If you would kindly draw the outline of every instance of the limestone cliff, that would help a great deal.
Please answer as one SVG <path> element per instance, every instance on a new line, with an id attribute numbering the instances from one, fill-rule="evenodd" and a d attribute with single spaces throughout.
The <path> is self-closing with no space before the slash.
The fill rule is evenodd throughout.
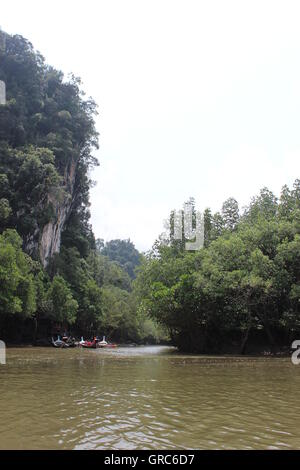
<path id="1" fill-rule="evenodd" d="M 64 189 L 63 196 L 60 194 L 49 195 L 48 202 L 51 203 L 54 210 L 54 215 L 48 223 L 43 228 L 40 237 L 38 250 L 39 252 L 40 259 L 44 267 L 46 267 L 51 257 L 60 251 L 61 237 L 64 228 L 69 215 L 71 211 L 74 194 L 74 190 L 77 162 L 73 158 L 70 163 L 66 168 L 64 174 Z"/>
<path id="2" fill-rule="evenodd" d="M 88 171 L 98 163 L 91 153 L 98 148 L 98 133 L 95 126 L 96 104 L 92 99 L 86 97 L 81 87 L 80 79 L 74 76 L 66 80 L 63 73 L 46 64 L 42 56 L 35 51 L 31 43 L 21 36 L 17 35 L 12 36 L 0 31 L 0 96 L 5 90 L 6 100 L 0 98 L 0 199 L 5 199 L 6 215 L 0 219 L 0 233 L 7 228 L 15 228 L 23 240 L 23 249 L 35 260 L 39 259 L 45 268 L 51 257 L 60 251 L 61 239 L 71 215 L 79 211 L 78 217 L 84 226 L 86 216 L 84 212 L 88 204 L 89 180 Z"/>

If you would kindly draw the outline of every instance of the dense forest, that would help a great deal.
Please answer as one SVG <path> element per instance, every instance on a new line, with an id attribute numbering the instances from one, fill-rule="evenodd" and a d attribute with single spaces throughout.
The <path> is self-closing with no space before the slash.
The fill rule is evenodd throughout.
<path id="1" fill-rule="evenodd" d="M 242 212 L 236 200 L 231 198 L 224 202 L 221 211 L 214 214 L 207 208 L 204 213 L 204 247 L 198 251 L 186 251 L 184 241 L 176 240 L 171 231 L 170 236 L 161 236 L 147 254 L 140 254 L 130 240 L 96 240 L 89 222 L 89 192 L 93 182 L 90 178 L 91 170 L 99 163 L 94 155 L 98 145 L 98 136 L 95 126 L 96 104 L 83 93 L 80 80 L 72 75 L 66 80 L 62 73 L 47 65 L 44 59 L 25 38 L 0 32 L 0 78 L 6 85 L 6 103 L 0 106 L 0 338 L 12 342 L 37 342 L 65 329 L 77 335 L 105 334 L 111 339 L 121 342 L 158 342 L 169 339 L 182 350 L 200 353 L 286 351 L 300 330 L 300 180 L 296 180 L 292 188 L 284 186 L 279 199 L 265 187 Z M 170 213 L 170 227 L 174 221 L 174 213 Z M 192 198 L 189 202 L 195 214 L 195 205 Z"/>
<path id="2" fill-rule="evenodd" d="M 161 339 L 160 330 L 154 321 L 141 313 L 137 314 L 136 299 L 132 286 L 135 268 L 140 262 L 140 255 L 130 240 L 115 240 L 104 244 L 102 240 L 96 240 L 89 222 L 89 191 L 93 183 L 89 176 L 94 166 L 99 164 L 93 153 L 98 147 L 98 136 L 95 126 L 96 104 L 83 93 L 80 80 L 72 75 L 66 80 L 62 73 L 47 65 L 43 57 L 34 50 L 30 42 L 18 35 L 12 36 L 0 31 L 0 79 L 6 84 L 6 103 L 0 106 L 0 338 L 14 342 L 32 341 L 37 342 L 41 339 L 66 330 L 78 335 L 106 334 L 110 339 L 122 342 L 157 342 Z"/>
<path id="3" fill-rule="evenodd" d="M 223 205 L 222 211 L 214 214 L 207 208 L 203 214 L 204 226 L 204 248 L 194 252 L 186 251 L 184 241 L 176 240 L 172 237 L 159 239 L 142 263 L 135 287 L 139 300 L 139 308 L 168 328 L 173 342 L 182 350 L 202 353 L 213 352 L 276 352 L 288 350 L 293 339 L 299 338 L 300 330 L 300 180 L 296 180 L 292 189 L 284 185 L 279 199 L 265 187 L 241 213 L 236 200 L 230 197 Z"/>

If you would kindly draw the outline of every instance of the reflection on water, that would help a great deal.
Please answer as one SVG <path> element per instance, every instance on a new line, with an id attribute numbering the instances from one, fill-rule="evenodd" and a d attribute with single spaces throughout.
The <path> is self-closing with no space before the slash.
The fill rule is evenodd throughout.
<path id="1" fill-rule="evenodd" d="M 115 350 L 60 350 L 44 348 L 9 349 L 7 355 L 7 366 L 0 366 L 0 448 L 37 449 L 244 449 L 300 448 L 300 403 L 298 395 L 300 386 L 300 366 L 292 366 L 290 359 L 186 356 L 166 347 L 148 347 L 144 348 L 122 348 Z"/>

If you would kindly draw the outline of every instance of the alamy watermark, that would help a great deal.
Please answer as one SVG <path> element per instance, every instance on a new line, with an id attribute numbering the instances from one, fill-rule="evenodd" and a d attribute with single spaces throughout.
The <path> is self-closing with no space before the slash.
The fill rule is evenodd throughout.
<path id="1" fill-rule="evenodd" d="M 0 80 L 0 105 L 5 105 L 6 103 L 6 87 L 5 82 Z"/>
<path id="2" fill-rule="evenodd" d="M 291 360 L 294 365 L 299 365 L 300 363 L 300 340 L 294 340 L 291 346 L 291 349 L 296 350 L 292 353 Z"/>
<path id="3" fill-rule="evenodd" d="M 174 240 L 183 241 L 185 245 L 185 249 L 189 251 L 197 251 L 204 247 L 204 221 L 202 213 L 194 208 L 194 204 L 188 202 L 184 204 L 184 210 L 174 210 L 172 213 L 171 219 L 165 223 L 166 232 Z"/>
<path id="4" fill-rule="evenodd" d="M 0 340 L 0 365 L 5 365 L 6 363 L 6 346 L 5 342 Z"/>

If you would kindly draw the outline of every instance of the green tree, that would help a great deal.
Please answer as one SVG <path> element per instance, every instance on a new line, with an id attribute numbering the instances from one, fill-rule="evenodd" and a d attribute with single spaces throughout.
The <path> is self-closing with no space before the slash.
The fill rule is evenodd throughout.
<path id="1" fill-rule="evenodd" d="M 130 240 L 131 239 L 124 240 L 116 239 L 108 242 L 100 249 L 102 254 L 107 257 L 111 260 L 116 262 L 120 264 L 120 266 L 124 268 L 132 279 L 135 277 L 135 268 L 139 265 L 140 261 L 140 255 L 138 251 Z"/>
<path id="2" fill-rule="evenodd" d="M 222 210 L 222 216 L 224 223 L 225 228 L 232 231 L 235 229 L 238 223 L 239 219 L 239 209 L 238 202 L 233 198 L 229 198 L 223 203 Z"/>
<path id="3" fill-rule="evenodd" d="M 0 237 L 0 312 L 3 315 L 21 313 L 25 316 L 31 316 L 34 312 L 36 308 L 36 294 L 33 276 L 31 272 L 31 267 L 30 258 L 23 252 L 21 247 L 22 241 L 16 231 L 9 229 L 4 232 Z"/>
<path id="4" fill-rule="evenodd" d="M 71 290 L 64 278 L 58 275 L 56 275 L 53 280 L 49 289 L 47 293 L 47 299 L 49 302 L 49 309 L 48 314 L 50 318 L 60 323 L 65 324 L 65 323 L 70 325 L 75 323 L 78 306 L 77 301 L 73 298 Z"/>
<path id="5" fill-rule="evenodd" d="M 86 284 L 83 286 L 80 298 L 77 321 L 80 328 L 90 334 L 97 333 L 98 329 L 101 328 L 103 322 L 102 319 L 102 292 L 94 280 L 88 280 Z"/>

